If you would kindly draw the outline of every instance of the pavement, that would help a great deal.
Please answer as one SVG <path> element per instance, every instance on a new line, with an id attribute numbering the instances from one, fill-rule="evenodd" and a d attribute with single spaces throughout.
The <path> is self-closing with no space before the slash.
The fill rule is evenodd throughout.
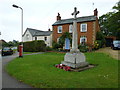
<path id="1" fill-rule="evenodd" d="M 0 83 L 0 85 L 2 85 L 3 90 L 4 88 L 32 88 L 32 87 L 23 83 L 18 81 L 19 81 L 14 78 L 8 75 L 8 73 L 5 71 L 5 68 L 4 69 L 5 65 L 9 62 L 15 58 L 18 57 L 18 53 L 16 52 L 15 54 L 9 56 L 4 56 L 2 57 L 2 65 L 1 66 L 2 67 L 2 84 Z M 1 64 L 1 63 L 0 63 Z M 1 75 L 1 74 L 0 75 Z M 0 80 L 1 80 L 1 79 Z"/>

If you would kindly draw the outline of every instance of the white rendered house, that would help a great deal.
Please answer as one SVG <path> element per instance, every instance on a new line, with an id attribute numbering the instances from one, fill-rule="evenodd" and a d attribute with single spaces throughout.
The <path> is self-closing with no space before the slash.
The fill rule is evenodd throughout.
<path id="1" fill-rule="evenodd" d="M 43 40 L 47 46 L 53 47 L 52 46 L 52 31 L 50 31 L 50 29 L 47 31 L 43 31 L 30 28 L 27 28 L 24 34 L 23 35 L 23 42 L 31 41 L 36 40 Z"/>

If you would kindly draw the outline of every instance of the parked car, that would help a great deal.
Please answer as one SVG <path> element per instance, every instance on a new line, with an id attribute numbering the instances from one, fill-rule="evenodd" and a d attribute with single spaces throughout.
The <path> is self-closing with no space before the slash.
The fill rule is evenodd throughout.
<path id="1" fill-rule="evenodd" d="M 114 49 L 120 49 L 120 40 L 114 40 L 112 44 L 111 43 L 111 47 L 114 51 Z"/>
<path id="2" fill-rule="evenodd" d="M 2 56 L 7 55 L 12 55 L 13 54 L 13 50 L 9 47 L 6 47 L 2 48 L 2 53 L 1 51 Z"/>

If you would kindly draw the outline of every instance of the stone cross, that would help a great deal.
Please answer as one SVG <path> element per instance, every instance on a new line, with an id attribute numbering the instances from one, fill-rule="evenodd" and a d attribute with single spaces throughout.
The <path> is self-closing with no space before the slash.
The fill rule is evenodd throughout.
<path id="1" fill-rule="evenodd" d="M 71 48 L 70 52 L 66 53 L 64 57 L 64 61 L 61 61 L 61 64 L 63 64 L 67 66 L 69 66 L 73 68 L 78 68 L 87 66 L 87 65 L 90 63 L 86 62 L 86 59 L 84 53 L 81 53 L 78 48 L 78 43 L 77 30 L 77 26 L 76 17 L 79 12 L 79 10 L 78 12 L 76 7 L 74 8 L 74 12 L 71 14 L 74 15 L 73 26 L 72 41 L 72 50 Z"/>
<path id="2" fill-rule="evenodd" d="M 74 8 L 74 12 L 71 14 L 74 15 L 73 27 L 72 40 L 72 49 L 69 51 L 73 53 L 79 52 L 78 46 L 78 42 L 77 31 L 77 26 L 76 17 L 78 13 L 79 15 L 79 10 L 78 12 L 76 7 Z"/>
<path id="3" fill-rule="evenodd" d="M 76 7 L 74 8 L 74 12 L 71 14 L 74 15 L 74 19 L 76 19 L 77 14 L 79 14 L 79 10 L 78 12 Z"/>

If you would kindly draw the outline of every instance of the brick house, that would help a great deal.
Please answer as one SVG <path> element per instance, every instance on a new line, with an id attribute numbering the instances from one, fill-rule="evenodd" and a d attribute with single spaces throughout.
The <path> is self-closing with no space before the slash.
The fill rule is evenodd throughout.
<path id="1" fill-rule="evenodd" d="M 81 17 L 77 17 L 77 24 L 78 40 L 78 44 L 82 43 L 84 41 L 89 45 L 94 45 L 94 43 L 96 39 L 96 32 L 100 30 L 98 19 L 97 14 L 98 16 L 98 12 L 96 8 L 94 11 L 94 15 Z M 73 20 L 74 20 L 73 18 L 67 19 L 61 19 L 61 17 L 59 13 L 58 12 L 57 21 L 52 25 L 53 31 L 53 41 L 58 42 L 60 35 L 61 37 L 63 33 L 68 32 L 72 34 Z"/>

